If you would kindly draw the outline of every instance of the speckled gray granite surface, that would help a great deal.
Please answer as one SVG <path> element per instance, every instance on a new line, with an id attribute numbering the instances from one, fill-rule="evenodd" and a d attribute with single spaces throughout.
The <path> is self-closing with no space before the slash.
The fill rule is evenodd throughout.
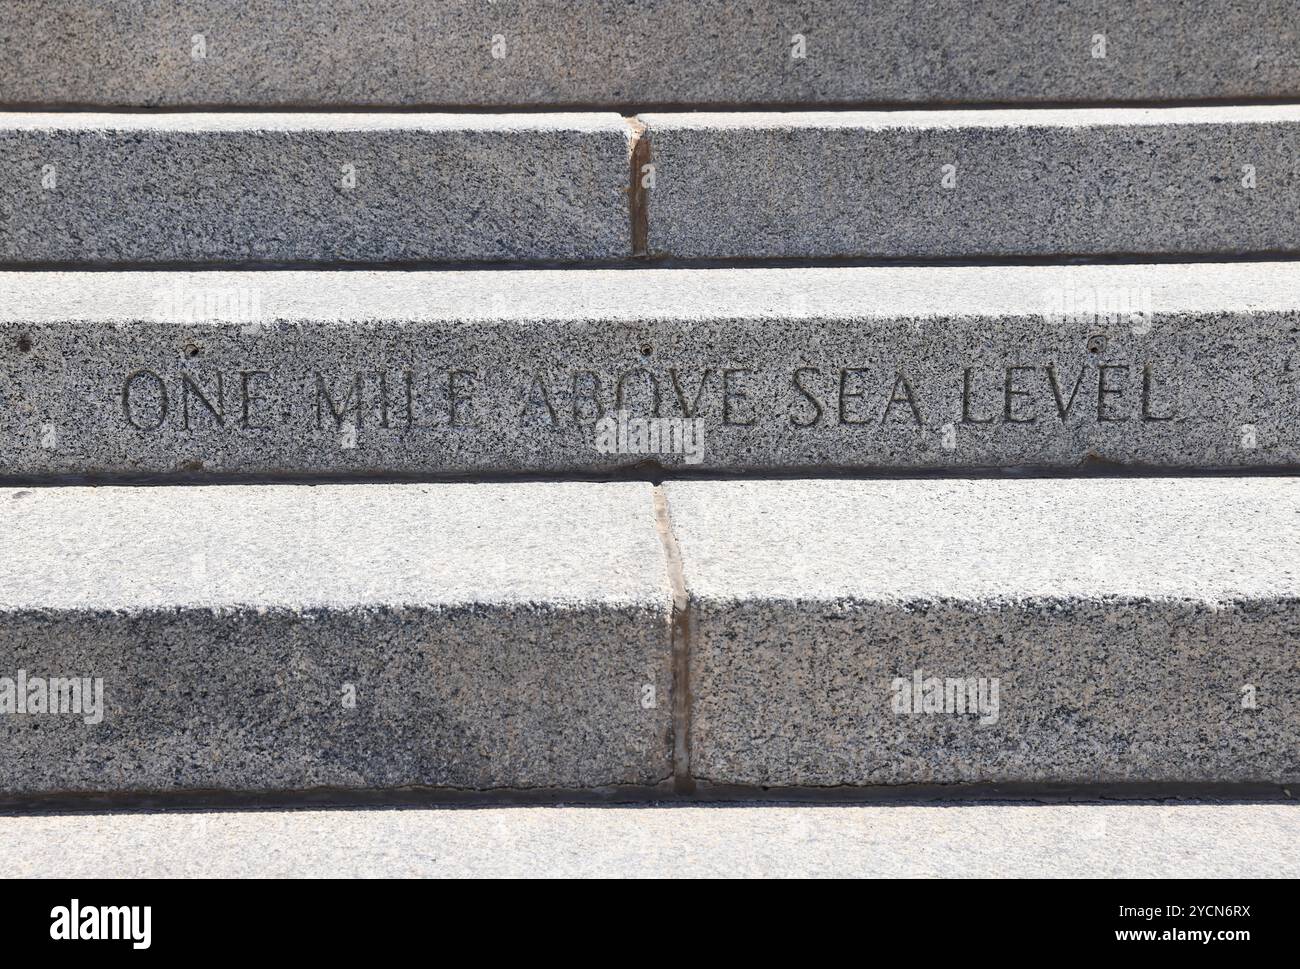
<path id="1" fill-rule="evenodd" d="M 939 480 L 740 482 L 671 482 L 665 486 L 694 619 L 690 642 L 691 774 L 702 782 L 773 787 L 920 783 L 1236 781 L 1295 782 L 1300 772 L 1300 478 L 1115 480 Z"/>
<path id="2" fill-rule="evenodd" d="M 0 183 L 0 262 L 73 264 L 446 261 L 570 261 L 623 258 L 631 254 L 628 199 L 630 128 L 614 113 L 512 115 L 200 113 L 156 114 L 0 114 L 0 164 L 9 175 Z"/>
<path id="3" fill-rule="evenodd" d="M 446 789 L 533 792 L 671 789 L 674 772 L 709 792 L 920 785 L 1290 784 L 1300 779 L 1297 643 L 1300 639 L 1300 478 L 1234 478 L 668 482 L 659 510 L 648 484 L 246 486 L 0 489 L 0 793 L 12 804 L 37 795 Z M 51 679 L 90 681 L 68 710 L 50 713 Z M 672 624 L 673 588 L 683 589 L 690 618 Z M 674 707 L 674 677 L 689 676 L 689 703 Z"/>
<path id="4" fill-rule="evenodd" d="M 1295 10 L 1287 0 L 1182 0 L 1176 3 L 1122 0 L 1046 3 L 1029 0 L 922 0 L 869 5 L 856 0 L 649 0 L 498 0 L 455 4 L 433 0 L 349 0 L 324 4 L 301 0 L 245 0 L 236 6 L 222 0 L 121 0 L 70 4 L 47 0 L 6 0 L 0 4 L 0 44 L 9 67 L 0 77 L 0 103 L 126 105 L 430 104 L 441 105 L 1015 101 L 1084 101 L 1283 97 L 1300 94 Z"/>
<path id="5" fill-rule="evenodd" d="M 0 787 L 6 795 L 69 792 L 434 787 L 479 789 L 657 784 L 670 775 L 669 589 L 647 485 L 551 484 L 507 486 L 455 485 L 0 490 L 0 740 Z M 69 685 L 61 713 L 39 708 L 54 678 L 88 680 L 77 714 Z M 28 706 L 18 708 L 19 676 L 27 685 Z"/>
<path id="6" fill-rule="evenodd" d="M 0 273 L 0 475 L 491 473 L 596 471 L 657 465 L 668 471 L 871 468 L 1075 467 L 1090 462 L 1187 468 L 1277 467 L 1300 464 L 1300 274 L 1292 262 L 1201 265 L 379 273 Z M 639 439 L 631 421 L 659 415 L 659 440 Z"/>
<path id="7" fill-rule="evenodd" d="M 656 180 L 649 194 L 649 252 L 683 258 L 842 257 L 950 257 L 1297 251 L 1300 229 L 1293 215 L 1300 203 L 1300 106 L 1258 106 L 1042 110 L 644 114 Z"/>
<path id="8" fill-rule="evenodd" d="M 830 806 L 504 807 L 467 810 L 331 810 L 122 813 L 0 816 L 0 849 L 10 860 L 0 877 L 38 878 L 225 877 L 591 877 L 662 878 L 707 877 L 1187 878 L 1300 878 L 1300 807 L 1289 804 L 1102 804 L 1068 805 L 951 804 L 947 805 Z"/>

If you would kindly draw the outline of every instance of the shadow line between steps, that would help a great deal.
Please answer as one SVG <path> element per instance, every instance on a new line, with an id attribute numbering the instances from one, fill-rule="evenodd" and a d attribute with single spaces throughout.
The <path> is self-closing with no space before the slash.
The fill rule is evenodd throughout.
<path id="1" fill-rule="evenodd" d="M 652 787 L 629 786 L 580 790 L 550 788 L 473 790 L 442 788 L 404 788 L 375 790 L 229 791 L 195 790 L 98 793 L 65 792 L 22 795 L 0 794 L 0 815 L 109 812 L 284 809 L 545 806 L 755 806 L 759 805 L 880 806 L 959 806 L 972 803 L 1029 804 L 1063 804 L 1204 802 L 1209 803 L 1279 803 L 1299 805 L 1288 785 L 1260 782 L 1203 783 L 1177 782 L 1090 784 L 1041 783 L 808 787 L 757 787 L 696 782 L 691 792 L 676 791 L 671 781 Z"/>
<path id="2" fill-rule="evenodd" d="M 685 258 L 663 253 L 637 254 L 622 258 L 585 260 L 580 262 L 549 260 L 515 261 L 436 261 L 418 260 L 376 261 L 327 259 L 283 261 L 249 260 L 124 261 L 78 260 L 16 262 L 0 260 L 0 272 L 154 273 L 161 272 L 364 272 L 483 273 L 563 271 L 577 273 L 616 270 L 742 270 L 749 269 L 962 268 L 1110 266 L 1140 266 L 1173 264 L 1300 263 L 1300 250 L 1274 250 L 1187 252 L 1126 252 L 1083 254 L 980 253 L 961 256 L 778 256 Z M 640 211 L 629 205 L 629 219 L 644 217 L 646 207 L 643 202 Z"/>
<path id="3" fill-rule="evenodd" d="M 1211 96 L 1157 99 L 1048 99 L 1030 98 L 992 100 L 928 99 L 924 100 L 810 99 L 758 101 L 601 101 L 553 99 L 543 103 L 509 103 L 419 102 L 392 104 L 342 101 L 326 103 L 287 99 L 252 105 L 234 102 L 198 102 L 179 104 L 110 104 L 81 101 L 14 101 L 0 103 L 0 112 L 132 114 L 141 115 L 196 113 L 272 114 L 276 113 L 343 114 L 482 114 L 617 113 L 621 114 L 703 112 L 717 113 L 814 112 L 973 110 L 1144 109 L 1191 107 L 1240 107 L 1295 104 L 1300 97 L 1299 88 L 1285 94 L 1264 96 Z"/>
<path id="4" fill-rule="evenodd" d="M 957 468 L 864 468 L 840 466 L 722 470 L 670 467 L 649 463 L 629 467 L 594 471 L 536 472 L 465 471 L 450 473 L 411 473 L 371 471 L 316 473 L 286 472 L 279 473 L 187 472 L 151 473 L 98 473 L 67 475 L 18 475 L 0 472 L 0 488 L 30 488 L 96 486 L 164 487 L 182 485 L 233 486 L 367 484 L 456 484 L 597 483 L 637 482 L 657 485 L 677 481 L 938 480 L 990 480 L 1144 478 L 1291 477 L 1300 475 L 1300 464 L 1228 467 L 1166 467 L 1147 465 L 1120 465 L 1097 460 L 1071 466 L 1000 466 Z"/>

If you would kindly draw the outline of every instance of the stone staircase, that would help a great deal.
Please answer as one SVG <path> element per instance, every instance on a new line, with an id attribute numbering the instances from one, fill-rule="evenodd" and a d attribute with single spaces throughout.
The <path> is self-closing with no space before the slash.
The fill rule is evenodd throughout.
<path id="1" fill-rule="evenodd" d="M 1087 2 L 540 2 L 0 2 L 0 707 L 0 804 L 429 799 L 612 799 L 1181 793 L 1283 796 L 1300 776 L 1300 481 L 1300 69 L 1293 4 Z"/>

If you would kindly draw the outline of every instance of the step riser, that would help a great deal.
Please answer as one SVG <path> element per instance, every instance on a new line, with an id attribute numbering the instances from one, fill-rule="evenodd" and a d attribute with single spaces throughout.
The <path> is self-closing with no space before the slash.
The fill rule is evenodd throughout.
<path id="1" fill-rule="evenodd" d="M 1290 160 L 1300 152 L 1300 112 L 1289 107 L 1264 108 L 900 114 L 642 115 L 651 145 L 656 184 L 649 194 L 649 250 L 652 255 L 682 258 L 949 257 L 1291 252 L 1299 249 L 1300 180 Z"/>
<path id="2" fill-rule="evenodd" d="M 476 4 L 389 2 L 380 13 L 361 0 L 324 5 L 265 0 L 232 6 L 220 0 L 176 4 L 154 1 L 121 5 L 6 4 L 8 70 L 0 84 L 0 103 L 131 105 L 422 104 L 427 105 L 664 104 L 1063 101 L 1286 97 L 1300 95 L 1295 59 L 1294 7 L 1283 0 L 1160 7 L 1117 0 L 1046 7 L 1031 0 L 957 0 L 865 5 L 855 0 L 826 0 L 796 9 L 779 0 L 731 4 L 693 0 L 639 4 L 541 1 Z"/>
<path id="3" fill-rule="evenodd" d="M 459 119 L 442 116 L 271 115 L 83 116 L 72 114 L 0 118 L 0 162 L 12 175 L 0 188 L 0 213 L 6 217 L 0 239 L 0 261 L 12 264 L 220 263 L 446 261 L 486 262 L 615 260 L 631 256 L 628 198 L 630 131 L 617 114 L 506 116 Z"/>
<path id="4" fill-rule="evenodd" d="M 1289 266 L 1120 267 L 1094 270 L 860 270 L 703 273 L 318 275 L 262 276 L 9 275 L 0 280 L 0 400 L 0 475 L 287 474 L 598 472 L 652 463 L 672 472 L 852 468 L 1074 467 L 1092 461 L 1171 468 L 1264 468 L 1300 465 L 1300 368 L 1296 364 L 1300 306 Z M 244 317 L 242 322 L 183 322 L 207 296 L 213 312 Z M 1083 311 L 1109 295 L 1125 302 L 1122 312 Z M 1005 288 L 1005 295 L 972 293 L 977 286 Z M 1043 315 L 1055 299 L 1062 316 Z"/>
<path id="5" fill-rule="evenodd" d="M 703 784 L 807 787 L 970 783 L 1295 782 L 1300 779 L 1300 692 L 1295 683 L 1296 643 L 1300 637 L 1300 602 L 1201 604 L 1058 600 L 990 606 L 903 603 L 883 606 L 830 604 L 792 608 L 747 602 L 732 609 L 701 607 L 692 648 L 693 722 L 691 740 L 693 773 Z M 1248 695 L 1259 705 L 1242 709 Z"/>
<path id="6" fill-rule="evenodd" d="M 663 784 L 672 774 L 667 704 L 646 711 L 640 703 L 644 686 L 652 685 L 658 697 L 671 697 L 666 616 L 637 611 L 475 606 L 439 609 L 285 609 L 269 615 L 231 603 L 220 612 L 0 613 L 0 675 L 48 696 L 50 677 L 101 679 L 103 708 L 94 706 L 86 689 L 80 714 L 25 713 L 0 716 L 6 795 L 78 791 L 384 789 L 424 786 L 467 789 L 553 787 L 572 789 Z"/>

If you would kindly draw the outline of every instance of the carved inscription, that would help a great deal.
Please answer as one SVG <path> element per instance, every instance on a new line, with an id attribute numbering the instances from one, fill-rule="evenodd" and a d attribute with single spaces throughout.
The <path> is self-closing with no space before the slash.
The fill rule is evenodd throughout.
<path id="1" fill-rule="evenodd" d="M 119 397 L 125 421 L 136 430 L 157 430 L 166 426 L 188 431 L 227 427 L 249 431 L 268 430 L 300 420 L 320 431 L 373 426 L 385 430 L 438 425 L 455 428 L 468 427 L 478 376 L 475 370 L 453 369 L 437 372 L 397 371 L 355 371 L 332 373 L 318 371 L 288 380 L 267 370 L 204 371 L 195 369 L 168 375 L 144 368 L 126 376 Z"/>
<path id="2" fill-rule="evenodd" d="M 922 430 L 946 422 L 972 426 L 1063 425 L 1077 423 L 1167 422 L 1178 417 L 1171 375 L 1143 361 L 1088 362 L 1066 366 L 1053 362 L 951 367 L 936 375 L 933 368 L 804 365 L 781 372 L 737 364 L 699 369 L 638 367 L 620 371 L 540 369 L 508 373 L 455 366 L 434 370 L 315 370 L 287 375 L 262 369 L 188 367 L 179 373 L 140 368 L 125 375 L 116 395 L 124 421 L 136 431 L 256 432 L 288 427 L 325 432 L 342 430 L 489 429 L 504 420 L 541 428 L 586 425 L 620 410 L 648 417 L 704 418 L 721 427 L 742 429 L 779 424 L 799 430 L 868 427 Z"/>

